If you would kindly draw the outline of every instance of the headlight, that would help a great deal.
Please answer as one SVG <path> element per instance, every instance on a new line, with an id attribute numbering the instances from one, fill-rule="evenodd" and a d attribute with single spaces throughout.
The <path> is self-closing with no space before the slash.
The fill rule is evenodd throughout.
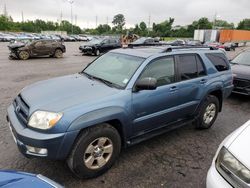
<path id="1" fill-rule="evenodd" d="M 42 111 L 37 111 L 33 113 L 29 120 L 28 124 L 31 128 L 32 127 L 40 129 L 45 129 L 43 130 L 49 129 L 56 125 L 57 122 L 61 119 L 62 115 L 62 113 L 58 113 Z"/>
<path id="2" fill-rule="evenodd" d="M 235 183 L 241 184 L 243 182 L 238 182 L 236 177 L 235 176 L 237 177 L 244 182 L 248 184 L 250 183 L 250 171 L 239 161 L 224 147 L 219 151 L 218 157 L 216 161 L 216 167 L 219 172 L 223 172 L 222 175 L 224 174 L 228 177 L 223 177 L 225 178 L 230 182 L 232 182 L 232 179 L 234 179 Z M 230 180 L 227 178 L 231 178 Z"/>

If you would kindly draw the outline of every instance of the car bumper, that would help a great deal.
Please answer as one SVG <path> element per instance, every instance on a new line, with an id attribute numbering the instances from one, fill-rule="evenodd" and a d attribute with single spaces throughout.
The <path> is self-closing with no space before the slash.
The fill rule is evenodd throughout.
<path id="1" fill-rule="evenodd" d="M 47 133 L 43 133 L 35 131 L 24 126 L 20 123 L 14 111 L 14 107 L 12 105 L 8 108 L 7 113 L 7 119 L 13 138 L 17 145 L 19 150 L 24 156 L 29 157 L 42 157 L 52 159 L 65 159 L 68 155 L 70 151 L 73 144 L 74 140 L 78 134 L 78 131 L 69 132 L 63 133 L 51 134 Z M 48 151 L 46 152 L 41 153 L 43 154 L 36 152 L 31 152 L 30 147 L 32 147 L 40 149 L 45 149 L 42 151 Z"/>
<path id="2" fill-rule="evenodd" d="M 10 52 L 9 57 L 14 59 L 18 59 L 18 55 L 17 57 L 16 53 L 12 52 Z"/>
<path id="3" fill-rule="evenodd" d="M 218 172 L 215 167 L 214 163 L 213 163 L 209 170 L 207 174 L 206 184 L 206 188 L 232 188 L 232 187 Z"/>
<path id="4" fill-rule="evenodd" d="M 236 93 L 244 95 L 250 96 L 250 81 L 248 80 L 243 79 L 235 78 L 234 82 L 234 86 L 233 93 Z"/>
<path id="5" fill-rule="evenodd" d="M 84 53 L 89 54 L 90 54 L 94 53 L 93 48 L 89 47 L 84 47 L 86 48 L 83 47 L 78 48 Z"/>

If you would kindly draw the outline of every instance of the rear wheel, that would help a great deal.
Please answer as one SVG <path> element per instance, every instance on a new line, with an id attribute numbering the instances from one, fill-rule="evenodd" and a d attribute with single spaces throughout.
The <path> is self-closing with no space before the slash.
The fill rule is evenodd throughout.
<path id="1" fill-rule="evenodd" d="M 91 178 L 96 177 L 102 174 L 108 170 L 113 164 L 117 158 L 120 152 L 121 146 L 121 140 L 119 134 L 115 128 L 108 124 L 103 124 L 84 130 L 81 136 L 78 140 L 73 149 L 67 161 L 68 165 L 71 170 L 77 177 L 82 178 Z"/>
<path id="2" fill-rule="evenodd" d="M 55 58 L 62 58 L 63 57 L 63 53 L 61 49 L 56 49 L 54 55 Z"/>
<path id="3" fill-rule="evenodd" d="M 219 110 L 219 101 L 217 97 L 212 95 L 209 95 L 202 104 L 200 108 L 200 112 L 198 117 L 195 123 L 196 124 L 196 128 L 201 129 L 207 129 L 211 127 L 215 121 L 217 117 Z"/>
<path id="4" fill-rule="evenodd" d="M 18 54 L 19 58 L 22 60 L 27 60 L 30 56 L 29 52 L 25 51 L 20 51 Z"/>

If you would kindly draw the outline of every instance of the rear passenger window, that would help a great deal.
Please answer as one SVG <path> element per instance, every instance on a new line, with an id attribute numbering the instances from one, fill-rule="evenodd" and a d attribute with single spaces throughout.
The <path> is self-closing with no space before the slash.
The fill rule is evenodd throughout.
<path id="1" fill-rule="evenodd" d="M 212 62 L 218 71 L 224 71 L 229 70 L 229 66 L 228 61 L 224 54 L 220 53 L 212 53 L 210 54 L 206 54 L 207 58 Z"/>
<path id="2" fill-rule="evenodd" d="M 179 57 L 178 69 L 180 77 L 180 78 L 183 82 L 183 80 L 187 80 L 195 78 L 206 75 L 206 73 L 203 65 L 200 58 L 198 56 L 194 55 L 182 55 L 180 56 Z"/>

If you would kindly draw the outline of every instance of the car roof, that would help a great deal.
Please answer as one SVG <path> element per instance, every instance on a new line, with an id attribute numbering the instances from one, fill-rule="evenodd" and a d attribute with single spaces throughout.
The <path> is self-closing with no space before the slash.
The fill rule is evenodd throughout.
<path id="1" fill-rule="evenodd" d="M 168 46 L 165 45 L 161 46 L 139 47 L 127 48 L 123 48 L 112 50 L 111 52 L 119 53 L 128 55 L 140 57 L 145 58 L 162 53 L 167 53 L 171 54 L 173 52 L 179 52 L 183 54 L 192 52 L 193 53 L 201 53 L 199 52 L 208 53 L 214 52 L 218 53 L 222 53 L 221 51 L 216 48 L 210 47 L 191 47 L 187 46 L 185 47 L 179 46 L 181 47 L 175 46 Z"/>

